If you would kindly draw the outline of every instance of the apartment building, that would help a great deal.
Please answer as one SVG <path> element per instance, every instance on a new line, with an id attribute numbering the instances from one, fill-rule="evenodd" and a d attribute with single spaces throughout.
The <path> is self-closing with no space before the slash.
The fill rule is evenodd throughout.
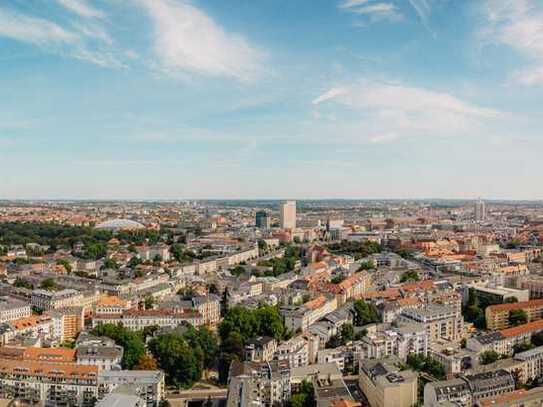
<path id="1" fill-rule="evenodd" d="M 131 305 L 129 301 L 124 300 L 117 296 L 107 295 L 102 295 L 97 302 L 94 307 L 94 311 L 95 315 L 112 314 L 121 314 L 131 308 L 130 305 Z"/>
<path id="2" fill-rule="evenodd" d="M 274 338 L 265 336 L 256 337 L 250 338 L 246 341 L 244 352 L 245 356 L 245 360 L 255 362 L 263 362 L 272 360 L 275 351 L 277 347 L 277 342 Z"/>
<path id="3" fill-rule="evenodd" d="M 336 297 L 338 306 L 340 306 L 345 303 L 350 299 L 359 298 L 368 290 L 371 285 L 371 275 L 364 271 L 363 272 L 357 273 L 349 277 L 337 284 L 329 284 L 327 287 L 327 291 L 337 296 Z"/>
<path id="4" fill-rule="evenodd" d="M 515 383 L 511 373 L 502 369 L 465 376 L 456 379 L 427 383 L 424 389 L 424 407 L 437 407 L 444 403 L 464 407 L 470 407 L 473 405 L 478 405 L 480 401 L 501 395 L 511 393 L 515 388 Z"/>
<path id="5" fill-rule="evenodd" d="M 316 298 L 294 309 L 283 310 L 283 314 L 285 319 L 285 324 L 286 328 L 295 331 L 301 330 L 302 332 L 307 330 L 309 326 L 337 308 L 337 300 L 335 297 L 331 299 L 321 295 Z"/>
<path id="6" fill-rule="evenodd" d="M 32 291 L 31 298 L 31 305 L 43 310 L 49 310 L 72 306 L 79 306 L 83 301 L 83 294 L 77 290 L 71 289 L 66 289 L 58 291 L 50 291 L 39 289 Z"/>
<path id="7" fill-rule="evenodd" d="M 32 315 L 31 316 L 11 321 L 0 325 L 0 343 L 4 345 L 17 336 L 38 337 L 50 339 L 58 339 L 56 336 L 55 321 L 50 315 Z"/>
<path id="8" fill-rule="evenodd" d="M 120 370 L 123 353 L 123 348 L 115 343 L 113 340 L 107 337 L 97 337 L 84 332 L 77 338 L 75 354 L 77 364 L 96 366 L 101 370 Z"/>
<path id="9" fill-rule="evenodd" d="M 397 321 L 408 323 L 419 323 L 423 325 L 428 335 L 429 340 L 433 341 L 441 339 L 445 339 L 453 341 L 458 341 L 463 337 L 464 321 L 462 315 L 458 313 L 458 309 L 448 306 L 432 304 L 422 308 L 408 308 L 403 310 Z"/>
<path id="10" fill-rule="evenodd" d="M 499 330 L 509 328 L 511 325 L 509 321 L 509 316 L 512 310 L 521 310 L 525 311 L 529 322 L 541 319 L 543 318 L 543 299 L 536 299 L 534 300 L 512 303 L 499 304 L 488 306 L 485 310 L 485 316 L 487 328 L 491 330 Z"/>
<path id="11" fill-rule="evenodd" d="M 518 353 L 514 355 L 514 359 L 523 362 L 523 366 L 522 368 L 523 372 L 522 376 L 525 381 L 533 380 L 539 378 L 543 376 L 543 346 L 541 346 L 522 352 Z"/>
<path id="12" fill-rule="evenodd" d="M 0 296 L 0 323 L 14 320 L 30 316 L 31 314 L 31 307 L 29 302 L 17 299 L 12 297 L 6 296 Z"/>
<path id="13" fill-rule="evenodd" d="M 122 314 L 112 315 L 97 315 L 93 317 L 92 324 L 95 327 L 100 324 L 104 324 L 108 323 L 115 324 L 121 324 L 126 328 L 130 330 L 137 331 L 149 326 L 170 327 L 175 327 L 184 322 L 186 322 L 196 327 L 203 324 L 202 316 L 198 312 L 190 310 L 181 310 L 176 312 L 169 310 L 157 309 L 159 310 L 131 310 L 127 311 Z"/>
<path id="14" fill-rule="evenodd" d="M 543 403 L 543 387 L 537 387 L 529 390 L 520 389 L 515 391 L 481 400 L 477 403 L 479 407 L 540 407 Z"/>
<path id="15" fill-rule="evenodd" d="M 417 401 L 417 374 L 410 370 L 401 370 L 398 366 L 400 361 L 396 358 L 387 358 L 383 359 L 365 359 L 360 362 L 360 367 L 359 384 L 371 407 L 412 407 Z"/>
<path id="16" fill-rule="evenodd" d="M 46 405 L 54 405 L 93 406 L 98 393 L 97 381 L 98 377 L 98 368 L 94 366 L 83 366 L 72 364 L 41 363 L 35 361 L 0 359 L 0 397 L 19 400 L 23 402 L 37 404 L 44 401 Z"/>
<path id="17" fill-rule="evenodd" d="M 65 307 L 50 311 L 49 314 L 53 318 L 55 330 L 55 335 L 59 340 L 61 342 L 73 342 L 84 328 L 84 307 Z"/>
<path id="18" fill-rule="evenodd" d="M 402 360 L 406 359 L 408 354 L 412 353 L 426 355 L 428 352 L 429 340 L 429 336 L 424 325 L 411 323 L 388 329 L 369 333 L 362 338 L 361 342 L 365 358 L 370 358 L 379 359 L 391 356 L 396 356 Z"/>
<path id="19" fill-rule="evenodd" d="M 307 340 L 301 336 L 296 336 L 280 344 L 277 348 L 274 353 L 273 359 L 281 361 L 282 360 L 288 360 L 291 367 L 293 368 L 303 366 L 307 366 L 309 363 L 309 345 Z"/>
<path id="20" fill-rule="evenodd" d="M 165 396 L 165 379 L 164 372 L 159 370 L 103 370 L 98 373 L 98 398 L 101 399 L 118 389 L 123 389 L 123 392 L 127 392 L 140 398 L 146 402 L 146 407 L 158 407 L 160 402 Z"/>
<path id="21" fill-rule="evenodd" d="M 473 404 L 472 393 L 468 382 L 460 378 L 455 379 L 427 383 L 424 388 L 424 407 L 438 407 L 444 403 L 461 407 L 471 407 Z"/>
<path id="22" fill-rule="evenodd" d="M 290 367 L 287 360 L 279 361 L 278 360 L 267 362 L 245 362 L 233 361 L 230 367 L 229 376 L 229 387 L 227 403 L 228 406 L 260 406 L 271 407 L 277 405 L 282 405 L 290 399 L 291 390 L 290 375 Z"/>

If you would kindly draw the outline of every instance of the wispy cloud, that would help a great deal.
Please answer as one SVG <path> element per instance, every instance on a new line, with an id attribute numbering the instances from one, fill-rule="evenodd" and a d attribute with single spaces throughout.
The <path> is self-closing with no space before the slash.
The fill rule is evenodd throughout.
<path id="1" fill-rule="evenodd" d="M 397 7 L 392 2 L 377 2 L 374 0 L 346 0 L 338 5 L 338 9 L 352 13 L 359 16 L 364 16 L 368 18 L 370 22 L 374 22 L 383 20 L 396 21 L 401 20 L 403 16 Z"/>
<path id="2" fill-rule="evenodd" d="M 70 11 L 82 17 L 87 18 L 102 18 L 106 15 L 102 11 L 92 7 L 84 0 L 57 0 L 60 5 L 61 5 Z"/>
<path id="3" fill-rule="evenodd" d="M 29 43 L 39 46 L 75 44 L 79 42 L 79 36 L 50 21 L 21 14 L 6 9 L 0 8 L 0 36 L 4 36 L 15 40 Z"/>
<path id="4" fill-rule="evenodd" d="M 488 0 L 483 3 L 483 16 L 485 20 L 485 25 L 479 34 L 484 44 L 500 44 L 508 46 L 522 54 L 526 59 L 526 64 L 512 73 L 510 78 L 512 82 L 527 85 L 543 85 L 543 5 L 540 1 L 530 0 Z"/>
<path id="5" fill-rule="evenodd" d="M 487 123 L 504 118 L 507 114 L 493 109 L 480 106 L 460 99 L 450 94 L 417 87 L 393 83 L 372 82 L 365 80 L 354 85 L 334 87 L 314 99 L 312 103 L 317 106 L 331 104 L 347 109 L 348 124 L 341 120 L 344 132 L 348 137 L 375 144 L 394 141 L 400 138 L 421 136 L 458 135 L 479 129 Z"/>
<path id="6" fill-rule="evenodd" d="M 260 65 L 263 54 L 240 35 L 227 32 L 209 16 L 199 9 L 185 1 L 161 0 L 139 0 L 153 21 L 154 29 L 154 51 L 158 59 L 161 71 L 174 75 L 178 73 L 194 73 L 222 77 L 229 77 L 244 81 L 254 79 L 261 71 Z"/>
<path id="7" fill-rule="evenodd" d="M 104 28 L 99 25 L 82 20 L 68 23 L 53 21 L 47 18 L 31 16 L 5 8 L 0 8 L 0 35 L 17 41 L 33 45 L 47 52 L 86 61 L 103 67 L 119 69 L 126 66 L 118 52 L 111 47 L 113 42 L 111 38 Z"/>

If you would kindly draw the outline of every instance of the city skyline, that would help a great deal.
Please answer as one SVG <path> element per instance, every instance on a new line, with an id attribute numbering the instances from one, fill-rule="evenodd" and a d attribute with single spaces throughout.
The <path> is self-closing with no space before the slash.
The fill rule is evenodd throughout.
<path id="1" fill-rule="evenodd" d="M 478 2 L 443 0 L 345 0 L 300 2 L 274 1 L 225 3 L 206 0 L 135 0 L 131 1 L 79 0 L 8 0 L 0 5 L 0 86 L 3 102 L 0 109 L 0 199 L 306 199 L 329 198 L 378 199 L 543 199 L 538 183 L 543 117 L 539 101 L 543 95 L 543 3 L 533 0 L 491 0 Z"/>

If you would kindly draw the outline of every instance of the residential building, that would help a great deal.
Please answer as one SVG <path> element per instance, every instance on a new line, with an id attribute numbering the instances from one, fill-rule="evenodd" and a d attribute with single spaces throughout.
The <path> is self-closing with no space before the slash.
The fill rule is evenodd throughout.
<path id="1" fill-rule="evenodd" d="M 257 228 L 264 229 L 270 229 L 271 225 L 271 217 L 264 211 L 257 211 L 255 217 L 255 223 Z"/>
<path id="2" fill-rule="evenodd" d="M 275 351 L 277 347 L 277 342 L 274 338 L 265 336 L 256 337 L 250 338 L 246 341 L 244 352 L 245 356 L 245 360 L 253 362 L 266 362 L 272 360 Z"/>
<path id="3" fill-rule="evenodd" d="M 49 312 L 54 321 L 55 331 L 55 336 L 62 342 L 73 342 L 84 328 L 84 307 L 77 307 L 71 306 L 69 307 L 59 308 Z"/>
<path id="4" fill-rule="evenodd" d="M 337 298 L 328 298 L 323 295 L 321 295 L 316 298 L 300 306 L 293 309 L 288 309 L 282 310 L 285 320 L 285 327 L 293 331 L 301 330 L 302 332 L 307 330 L 309 326 L 327 314 L 333 311 L 337 308 Z"/>
<path id="5" fill-rule="evenodd" d="M 192 325 L 197 327 L 203 324 L 202 316 L 197 312 L 190 310 L 183 310 L 176 312 L 169 310 L 157 310 L 131 310 L 127 311 L 122 314 L 112 315 L 105 315 L 95 316 L 92 321 L 93 328 L 100 324 L 112 323 L 113 324 L 121 324 L 126 328 L 130 330 L 137 331 L 150 326 L 157 326 L 162 327 L 166 326 L 175 327 L 183 322 L 187 322 Z"/>
<path id="6" fill-rule="evenodd" d="M 472 393 L 468 382 L 460 378 L 451 379 L 451 380 L 432 382 L 427 383 L 424 388 L 424 407 L 440 407 L 443 403 L 460 407 L 472 407 Z"/>
<path id="7" fill-rule="evenodd" d="M 538 320 L 543 318 L 543 299 L 536 299 L 534 300 L 512 303 L 497 304 L 486 307 L 485 312 L 486 323 L 487 329 L 494 330 L 499 330 L 507 328 L 511 326 L 509 318 L 511 311 L 516 310 L 521 310 L 525 311 L 527 318 L 527 322 Z"/>
<path id="8" fill-rule="evenodd" d="M 158 407 L 159 403 L 165 396 L 165 379 L 164 372 L 159 370 L 103 370 L 98 373 L 98 396 L 100 400 L 108 394 L 122 389 L 122 393 L 127 393 L 142 398 L 146 403 L 146 407 Z"/>
<path id="9" fill-rule="evenodd" d="M 402 322 L 410 323 L 415 322 L 423 325 L 428 335 L 430 341 L 434 341 L 440 339 L 445 339 L 453 341 L 458 341 L 463 337 L 464 323 L 462 315 L 453 307 L 448 306 L 431 304 L 423 308 L 408 308 L 403 310 L 398 320 Z"/>
<path id="10" fill-rule="evenodd" d="M 368 359 L 360 361 L 360 387 L 367 399 L 371 407 L 412 407 L 417 401 L 417 374 L 410 370 L 401 370 L 399 366 L 399 359 L 395 358 L 387 358 L 383 359 Z"/>
<path id="11" fill-rule="evenodd" d="M 301 336 L 296 336 L 286 341 L 281 343 L 274 352 L 274 359 L 279 360 L 288 360 L 290 365 L 292 368 L 306 366 L 309 364 L 309 345 L 307 340 Z"/>
<path id="12" fill-rule="evenodd" d="M 275 361 L 266 362 L 245 362 L 233 361 L 230 367 L 229 376 L 229 388 L 227 405 L 248 406 L 255 405 L 269 407 L 276 405 L 282 405 L 290 399 L 291 392 L 290 373 L 290 367 L 288 361 Z M 246 404 L 236 404 L 242 401 Z"/>
<path id="13" fill-rule="evenodd" d="M 48 310 L 61 308 L 71 306 L 79 306 L 83 300 L 83 294 L 77 290 L 71 289 L 66 289 L 58 291 L 49 291 L 41 289 L 32 290 L 31 301 L 31 305 L 42 310 Z"/>
<path id="14" fill-rule="evenodd" d="M 402 360 L 406 360 L 408 354 L 412 353 L 426 355 L 428 352 L 429 340 L 429 336 L 424 325 L 412 323 L 410 324 L 405 324 L 385 330 L 379 330 L 368 334 L 362 338 L 361 342 L 365 358 L 372 358 L 379 359 L 391 356 L 396 356 Z"/>
<path id="15" fill-rule="evenodd" d="M 528 390 L 522 389 L 492 397 L 487 398 L 479 401 L 478 404 L 479 407 L 540 407 L 543 403 L 543 387 L 538 387 Z"/>
<path id="16" fill-rule="evenodd" d="M 287 229 L 294 230 L 296 227 L 296 201 L 286 201 L 280 204 L 280 227 L 283 229 Z"/>
<path id="17" fill-rule="evenodd" d="M 0 397 L 19 400 L 28 403 L 38 403 L 43 402 L 47 405 L 57 406 L 62 405 L 85 406 L 92 406 L 98 394 L 97 382 L 98 378 L 98 368 L 94 366 L 85 366 L 70 364 L 45 363 L 26 360 L 18 360 L 0 359 Z"/>
<path id="18" fill-rule="evenodd" d="M 474 207 L 474 217 L 476 222 L 484 222 L 486 219 L 486 206 L 485 202 L 480 199 L 479 199 L 475 202 Z"/>
<path id="19" fill-rule="evenodd" d="M 31 307 L 29 302 L 17 299 L 12 297 L 6 296 L 0 296 L 0 323 L 14 320 L 31 316 Z"/>

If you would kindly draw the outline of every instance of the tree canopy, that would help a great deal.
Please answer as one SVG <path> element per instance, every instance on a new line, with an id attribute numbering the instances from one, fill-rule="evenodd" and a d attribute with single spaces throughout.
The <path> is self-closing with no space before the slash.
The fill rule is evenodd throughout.
<path id="1" fill-rule="evenodd" d="M 124 350 L 123 354 L 122 363 L 123 368 L 128 369 L 133 369 L 145 354 L 145 346 L 141 334 L 129 330 L 121 326 L 113 324 L 102 324 L 94 328 L 92 332 L 93 335 L 102 336 L 106 336 L 114 340 L 116 344 L 122 346 Z"/>
<path id="2" fill-rule="evenodd" d="M 377 309 L 373 304 L 365 302 L 364 300 L 356 300 L 353 307 L 355 312 L 354 321 L 354 325 L 358 326 L 362 326 L 367 324 L 379 322 L 380 318 Z"/>

